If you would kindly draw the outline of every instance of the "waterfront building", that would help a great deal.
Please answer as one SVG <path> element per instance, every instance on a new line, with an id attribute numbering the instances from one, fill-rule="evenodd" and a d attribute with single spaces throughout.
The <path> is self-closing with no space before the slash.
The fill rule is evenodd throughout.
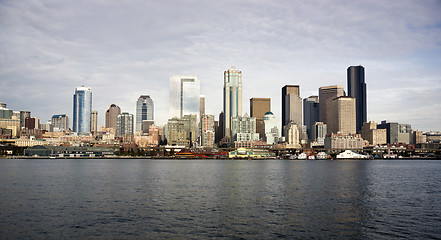
<path id="1" fill-rule="evenodd" d="M 279 138 L 279 123 L 277 119 L 272 112 L 268 111 L 263 117 L 264 136 L 263 138 L 266 143 L 270 144 L 274 144 L 278 142 Z"/>
<path id="2" fill-rule="evenodd" d="M 197 138 L 196 133 L 197 135 L 197 115 L 185 115 L 181 118 L 173 118 L 169 119 L 167 124 L 166 131 L 166 137 L 168 145 L 172 145 L 191 147 L 196 142 Z"/>
<path id="3" fill-rule="evenodd" d="M 24 128 L 25 126 L 25 119 L 29 117 L 31 117 L 31 112 L 29 111 L 21 110 L 20 113 L 20 128 Z"/>
<path id="4" fill-rule="evenodd" d="M 214 147 L 215 137 L 215 126 L 214 115 L 204 115 L 206 114 L 202 115 L 201 126 L 201 128 L 202 146 L 208 148 L 212 148 Z"/>
<path id="5" fill-rule="evenodd" d="M 361 130 L 361 135 L 363 139 L 368 141 L 370 145 L 379 145 L 386 144 L 387 142 L 387 133 L 386 129 L 377 129 L 377 123 L 372 121 L 363 124 L 363 126 Z"/>
<path id="6" fill-rule="evenodd" d="M 285 85 L 282 89 L 282 130 L 285 129 L 286 125 L 292 122 L 299 126 L 303 126 L 303 118 L 302 114 L 303 111 L 302 100 L 300 96 L 300 90 L 298 85 Z M 288 130 L 283 130 L 282 136 L 285 136 L 285 132 Z"/>
<path id="7" fill-rule="evenodd" d="M 310 96 L 307 98 L 303 99 L 303 122 L 306 127 L 308 138 L 311 142 L 314 140 L 312 132 L 315 123 L 320 121 L 319 120 L 319 101 L 318 96 Z"/>
<path id="8" fill-rule="evenodd" d="M 224 137 L 232 137 L 231 126 L 232 128 L 232 118 L 237 117 L 242 115 L 242 77 L 241 72 L 236 67 L 232 66 L 231 68 L 224 72 L 224 81 L 223 104 L 224 122 L 223 120 L 224 127 L 224 131 L 223 133 Z"/>
<path id="9" fill-rule="evenodd" d="M 344 150 L 351 149 L 363 149 L 364 143 L 364 141 L 359 134 L 338 133 L 336 134 L 332 133 L 334 134 L 332 134 L 325 138 L 325 143 L 324 147 L 328 149 L 340 149 Z"/>
<path id="10" fill-rule="evenodd" d="M 258 133 L 261 138 L 265 138 L 265 132 L 264 127 L 263 118 L 265 114 L 271 111 L 271 99 L 269 98 L 251 98 L 250 101 L 250 116 L 256 118 L 256 133 Z"/>
<path id="11" fill-rule="evenodd" d="M 415 131 L 413 130 L 411 131 L 412 135 L 412 144 L 418 144 L 425 143 L 427 142 L 426 135 L 424 135 L 423 131 Z"/>
<path id="12" fill-rule="evenodd" d="M 367 98 L 366 100 L 367 95 L 366 91 L 365 74 L 365 70 L 363 66 L 350 66 L 347 70 L 348 96 L 355 98 L 356 104 L 356 130 L 358 134 L 360 132 L 363 125 L 367 120 Z"/>
<path id="13" fill-rule="evenodd" d="M 334 114 L 332 103 L 334 99 L 345 95 L 344 91 L 344 87 L 339 85 L 335 85 L 331 86 L 319 87 L 319 118 L 320 122 L 322 122 L 328 125 L 328 134 L 330 134 L 332 129 L 331 128 L 332 123 Z"/>
<path id="14" fill-rule="evenodd" d="M 92 105 L 92 93 L 90 88 L 82 86 L 75 89 L 75 93 L 73 96 L 73 126 L 72 131 L 81 134 L 90 133 L 90 121 Z"/>
<path id="15" fill-rule="evenodd" d="M 312 130 L 312 139 L 317 146 L 324 146 L 324 141 L 326 137 L 327 133 L 327 124 L 326 124 L 322 122 L 316 122 L 313 127 Z"/>
<path id="16" fill-rule="evenodd" d="M 117 118 L 120 113 L 121 115 L 121 111 L 120 107 L 115 104 L 111 104 L 107 111 L 106 110 L 105 123 L 105 128 L 113 128 L 116 133 L 117 123 Z"/>
<path id="17" fill-rule="evenodd" d="M 96 111 L 91 111 L 90 126 L 90 131 L 95 133 L 96 131 L 97 133 L 98 127 L 98 112 Z"/>
<path id="18" fill-rule="evenodd" d="M 142 123 L 142 132 L 139 133 L 146 133 L 148 134 L 150 130 L 150 126 L 154 125 L 154 121 L 152 120 L 143 120 Z"/>
<path id="19" fill-rule="evenodd" d="M 127 135 L 133 135 L 133 127 L 134 123 L 133 114 L 130 114 L 126 112 L 122 112 L 124 113 L 118 115 L 117 118 L 117 122 L 116 137 L 124 137 Z"/>
<path id="20" fill-rule="evenodd" d="M 431 131 L 432 132 L 427 132 L 423 134 L 426 138 L 426 142 L 429 143 L 441 143 L 441 132 Z"/>
<path id="21" fill-rule="evenodd" d="M 240 116 L 234 117 L 231 120 L 231 136 L 234 141 L 241 142 L 246 142 L 259 140 L 259 135 L 256 131 L 256 120 L 254 117 L 250 117 L 246 112 L 244 116 Z"/>
<path id="22" fill-rule="evenodd" d="M 39 119 L 35 117 L 30 117 L 25 119 L 25 128 L 28 129 L 39 129 Z"/>
<path id="23" fill-rule="evenodd" d="M 286 147 L 289 148 L 297 148 L 295 149 L 301 148 L 300 141 L 300 135 L 299 126 L 294 122 L 289 122 L 287 126 L 286 124 L 285 130 L 286 128 L 286 133 L 285 133 L 287 138 L 286 143 L 287 141 Z"/>
<path id="24" fill-rule="evenodd" d="M 136 105 L 136 132 L 138 132 L 142 131 L 146 133 L 148 133 L 149 129 L 147 125 L 145 129 L 143 127 L 143 121 L 145 120 L 154 121 L 154 105 L 153 101 L 150 97 L 149 95 L 141 95 L 138 99 Z"/>
<path id="25" fill-rule="evenodd" d="M 401 124 L 394 122 L 388 122 L 384 120 L 384 121 L 380 122 L 382 123 L 377 125 L 377 129 L 386 129 L 387 137 L 387 143 L 389 144 L 402 143 L 409 144 L 411 139 L 411 125 L 407 124 Z"/>
<path id="26" fill-rule="evenodd" d="M 51 122 L 54 128 L 55 133 L 56 132 L 60 132 L 67 131 L 69 130 L 69 118 L 67 114 L 61 114 L 57 115 L 53 115 L 51 119 Z"/>
<path id="27" fill-rule="evenodd" d="M 346 97 L 342 96 L 337 98 L 332 101 L 333 118 L 328 124 L 330 131 L 327 132 L 335 133 L 339 133 L 356 134 L 356 117 L 355 98 L 351 97 Z"/>
<path id="28" fill-rule="evenodd" d="M 185 115 L 194 115 L 198 116 L 200 109 L 200 83 L 197 76 L 179 76 L 175 75 L 170 78 L 170 107 L 169 112 L 170 118 L 181 118 Z"/>

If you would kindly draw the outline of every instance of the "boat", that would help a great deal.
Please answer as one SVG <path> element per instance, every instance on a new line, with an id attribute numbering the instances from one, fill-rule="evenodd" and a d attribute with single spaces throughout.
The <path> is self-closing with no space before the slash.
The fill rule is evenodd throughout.
<path id="1" fill-rule="evenodd" d="M 316 159 L 319 160 L 323 160 L 328 159 L 328 155 L 324 152 L 319 152 L 318 154 L 317 152 Z"/>
<path id="2" fill-rule="evenodd" d="M 306 160 L 307 158 L 307 157 L 306 153 L 302 153 L 298 155 L 297 159 L 302 160 Z"/>
<path id="3" fill-rule="evenodd" d="M 315 160 L 316 159 L 314 155 L 309 155 L 308 158 L 308 160 Z"/>
<path id="4" fill-rule="evenodd" d="M 345 151 L 341 153 L 336 156 L 337 159 L 367 159 L 370 157 L 367 155 L 365 155 L 354 152 L 350 150 L 345 150 Z"/>

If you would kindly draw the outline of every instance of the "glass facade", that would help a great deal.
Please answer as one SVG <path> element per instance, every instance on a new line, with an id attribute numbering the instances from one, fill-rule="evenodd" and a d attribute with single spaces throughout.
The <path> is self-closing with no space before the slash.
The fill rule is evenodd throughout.
<path id="1" fill-rule="evenodd" d="M 150 96 L 146 95 L 141 95 L 138 99 L 136 106 L 136 132 L 142 131 L 143 130 L 142 126 L 144 120 L 148 120 L 153 121 L 154 119 L 154 104 Z"/>
<path id="2" fill-rule="evenodd" d="M 172 118 L 174 117 L 181 118 L 185 115 L 195 115 L 199 116 L 200 106 L 200 83 L 197 76 L 172 76 L 170 79 L 170 102 L 169 117 Z"/>
<path id="3" fill-rule="evenodd" d="M 224 72 L 224 136 L 231 136 L 231 125 L 232 127 L 231 118 L 241 116 L 242 112 L 242 77 L 241 72 L 233 66 L 231 68 Z"/>
<path id="4" fill-rule="evenodd" d="M 92 93 L 90 88 L 86 87 L 80 87 L 75 89 L 75 93 L 73 97 L 73 131 L 82 134 L 90 132 L 90 121 L 92 105 Z"/>

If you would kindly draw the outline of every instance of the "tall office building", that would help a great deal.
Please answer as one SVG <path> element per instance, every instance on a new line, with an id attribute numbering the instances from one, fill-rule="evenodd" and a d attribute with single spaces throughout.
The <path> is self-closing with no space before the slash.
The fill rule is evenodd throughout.
<path id="1" fill-rule="evenodd" d="M 289 94 L 293 94 L 299 96 L 300 96 L 300 92 L 299 85 L 285 85 L 282 89 L 282 130 L 289 122 L 289 112 L 287 111 L 289 104 L 289 100 L 288 96 Z M 283 130 L 282 132 L 282 136 L 285 136 L 285 134 Z"/>
<path id="2" fill-rule="evenodd" d="M 90 88 L 82 86 L 75 89 L 75 93 L 73 97 L 73 131 L 82 134 L 90 132 L 90 121 L 92 105 L 92 93 Z"/>
<path id="3" fill-rule="evenodd" d="M 200 83 L 197 76 L 172 76 L 170 79 L 170 107 L 169 112 L 170 118 L 175 118 L 173 117 L 181 118 L 185 115 L 199 115 L 200 107 Z"/>
<path id="4" fill-rule="evenodd" d="M 312 130 L 312 141 L 317 142 L 315 143 L 319 146 L 323 146 L 327 133 L 327 124 L 326 124 L 322 122 L 317 122 L 313 125 Z"/>
<path id="5" fill-rule="evenodd" d="M 61 114 L 57 115 L 53 115 L 51 121 L 52 124 L 54 128 L 54 131 L 59 132 L 68 131 L 69 129 L 69 119 L 68 115 L 64 114 Z"/>
<path id="6" fill-rule="evenodd" d="M 25 128 L 28 129 L 39 129 L 39 125 L 40 123 L 38 118 L 34 117 L 29 117 L 25 119 Z"/>
<path id="7" fill-rule="evenodd" d="M 306 127 L 307 131 L 308 139 L 312 141 L 313 139 L 312 129 L 313 129 L 315 123 L 319 121 L 319 103 L 318 96 L 310 96 L 310 97 L 303 99 L 303 110 L 304 124 Z"/>
<path id="8" fill-rule="evenodd" d="M 268 112 L 263 116 L 264 132 L 264 136 L 262 137 L 266 143 L 271 144 L 277 143 L 278 142 L 279 134 L 279 122 L 272 112 Z"/>
<path id="9" fill-rule="evenodd" d="M 133 114 L 130 114 L 126 112 L 122 112 L 124 113 L 118 115 L 117 118 L 117 123 L 116 136 L 119 137 L 123 137 L 126 135 L 133 135 Z"/>
<path id="10" fill-rule="evenodd" d="M 282 132 L 283 136 L 285 136 L 287 130 L 286 126 L 291 122 L 295 123 L 300 129 L 303 124 L 303 112 L 302 99 L 300 96 L 300 90 L 298 85 L 285 85 L 282 89 L 282 127 L 283 131 Z"/>
<path id="11" fill-rule="evenodd" d="M 31 117 L 31 113 L 32 112 L 23 110 L 21 111 L 20 112 L 20 127 L 23 128 L 25 127 L 25 119 L 29 117 Z"/>
<path id="12" fill-rule="evenodd" d="M 200 108 L 199 113 L 199 115 L 202 119 L 202 117 L 205 113 L 205 96 L 202 96 L 201 94 L 200 99 L 200 105 L 199 103 Z"/>
<path id="13" fill-rule="evenodd" d="M 224 118 L 224 137 L 231 137 L 231 133 L 232 119 L 234 117 L 240 117 L 242 114 L 242 77 L 241 72 L 236 67 L 232 66 L 231 68 L 224 72 L 224 91 L 223 96 L 224 102 L 223 100 Z"/>
<path id="14" fill-rule="evenodd" d="M 108 128 L 113 128 L 116 133 L 117 125 L 117 118 L 120 113 L 121 115 L 121 111 L 120 107 L 115 104 L 111 104 L 109 108 L 106 112 L 105 121 L 105 127 Z"/>
<path id="15" fill-rule="evenodd" d="M 332 125 L 330 122 L 333 118 L 334 113 L 332 107 L 332 102 L 334 99 L 345 95 L 344 91 L 344 87 L 339 85 L 333 85 L 335 86 L 330 86 L 320 87 L 319 90 L 319 120 L 324 123 L 328 125 L 327 129 L 329 135 L 330 134 L 332 129 L 331 130 L 330 124 Z"/>
<path id="16" fill-rule="evenodd" d="M 251 98 L 250 101 L 250 113 L 251 117 L 255 117 L 256 119 L 256 132 L 259 133 L 260 138 L 266 137 L 265 136 L 265 131 L 264 127 L 263 118 L 265 114 L 271 111 L 271 99 L 269 98 Z"/>
<path id="17" fill-rule="evenodd" d="M 358 134 L 360 132 L 363 125 L 367 120 L 367 101 L 365 77 L 365 71 L 363 66 L 350 66 L 347 70 L 348 96 L 356 98 L 356 129 Z"/>
<path id="18" fill-rule="evenodd" d="M 96 132 L 98 129 L 98 112 L 96 111 L 91 111 L 90 126 L 90 131 L 92 132 Z"/>
<path id="19" fill-rule="evenodd" d="M 328 124 L 331 133 L 338 133 L 338 132 L 346 134 L 356 134 L 356 117 L 355 98 L 346 96 L 342 96 L 337 98 L 332 101 L 333 118 Z"/>
<path id="20" fill-rule="evenodd" d="M 201 127 L 202 145 L 203 147 L 212 148 L 214 147 L 215 137 L 215 126 L 214 115 L 204 115 L 206 114 L 202 115 Z"/>
<path id="21" fill-rule="evenodd" d="M 143 121 L 145 120 L 154 121 L 154 104 L 152 100 L 149 95 L 142 95 L 138 98 L 136 106 L 136 132 L 142 131 L 147 132 L 149 131 L 149 128 L 143 129 Z"/>

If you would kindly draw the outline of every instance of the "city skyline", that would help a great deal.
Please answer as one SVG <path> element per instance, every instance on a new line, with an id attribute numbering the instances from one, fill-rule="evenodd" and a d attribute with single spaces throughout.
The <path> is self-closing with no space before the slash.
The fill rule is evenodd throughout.
<path id="1" fill-rule="evenodd" d="M 424 2 L 403 1 L 395 3 L 376 2 L 343 4 L 339 2 L 317 4 L 282 2 L 277 3 L 253 2 L 237 3 L 234 12 L 222 12 L 230 3 L 209 3 L 201 2 L 177 3 L 173 9 L 159 3 L 122 4 L 78 2 L 78 4 L 60 3 L 42 4 L 24 1 L 0 3 L 0 23 L 5 37 L 0 49 L 5 57 L 0 60 L 1 95 L 0 101 L 8 104 L 9 109 L 30 111 L 44 123 L 53 115 L 63 113 L 72 116 L 72 89 L 84 85 L 93 89 L 93 110 L 98 111 L 98 126 L 104 125 L 105 112 L 110 104 L 115 103 L 125 112 L 136 114 L 134 103 L 141 94 L 150 95 L 155 101 L 155 120 L 160 126 L 168 120 L 168 80 L 172 74 L 184 75 L 197 74 L 201 84 L 201 94 L 205 95 L 206 113 L 217 116 L 222 110 L 223 71 L 233 64 L 243 72 L 243 114 L 248 113 L 250 98 L 271 98 L 271 111 L 281 120 L 280 88 L 286 85 L 300 85 L 302 98 L 318 94 L 318 87 L 342 84 L 347 89 L 346 69 L 350 66 L 363 65 L 366 71 L 368 121 L 380 122 L 384 120 L 411 124 L 414 129 L 423 131 L 440 130 L 441 122 L 441 71 L 438 64 L 441 60 L 441 18 L 438 13 L 441 8 L 439 2 Z M 181 9 L 204 10 L 198 18 L 184 14 Z M 235 11 L 244 11 L 246 15 L 235 18 Z M 121 10 L 132 13 L 127 20 Z M 333 15 L 325 14 L 333 6 Z M 167 19 L 171 16 L 177 16 L 178 21 Z M 229 19 L 220 23 L 219 19 Z M 113 30 L 104 30 L 111 26 Z"/>

